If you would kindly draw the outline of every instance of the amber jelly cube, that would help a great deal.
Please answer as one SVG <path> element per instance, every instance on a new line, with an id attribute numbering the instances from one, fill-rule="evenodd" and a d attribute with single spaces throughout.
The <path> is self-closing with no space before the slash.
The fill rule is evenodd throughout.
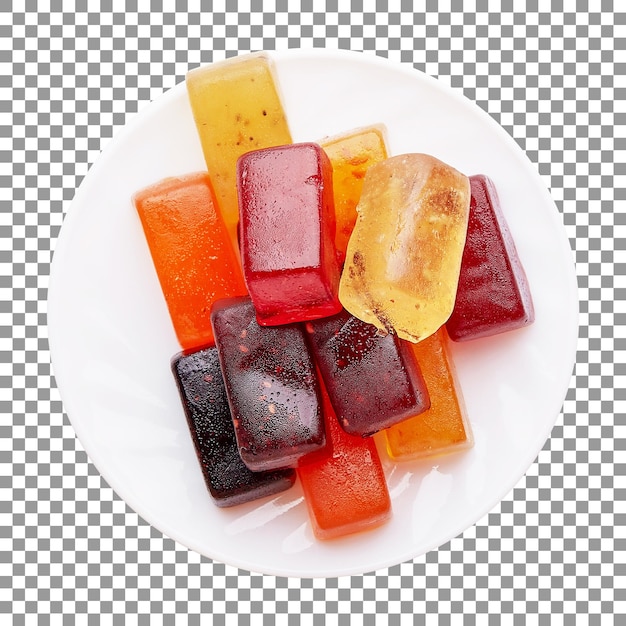
<path id="1" fill-rule="evenodd" d="M 360 198 L 366 172 L 371 166 L 387 158 L 387 150 L 385 140 L 385 126 L 377 125 L 357 129 L 332 137 L 326 138 L 319 143 L 331 162 L 333 173 L 333 188 L 336 223 L 335 241 L 337 250 L 337 256 L 342 266 L 345 259 L 347 246 L 357 218 L 356 208 Z"/>
<path id="2" fill-rule="evenodd" d="M 220 507 L 233 506 L 283 491 L 292 486 L 295 480 L 295 472 L 289 469 L 264 472 L 252 472 L 240 458 L 216 347 L 211 347 L 188 354 L 181 353 L 172 359 L 172 369 L 176 380 L 196 452 L 208 490 L 216 505 Z"/>
<path id="3" fill-rule="evenodd" d="M 376 327 L 360 320 L 345 311 L 332 317 L 305 323 L 310 345 L 338 419 L 345 431 L 354 435 L 368 436 L 428 409 L 430 405 L 429 396 L 420 370 L 409 347 L 392 334 L 380 336 Z"/>
<path id="4" fill-rule="evenodd" d="M 408 343 L 421 369 L 429 391 L 431 406 L 427 411 L 417 416 L 406 420 L 385 430 L 388 454 L 392 459 L 401 461 L 449 453 L 467 449 L 473 445 L 473 439 L 469 422 L 466 415 L 461 388 L 457 380 L 453 360 L 448 346 L 449 341 L 445 327 L 441 327 L 436 333 L 416 344 Z"/>
<path id="5" fill-rule="evenodd" d="M 391 157 L 369 167 L 365 176 L 357 210 L 358 216 L 346 249 L 346 260 L 339 285 L 339 298 L 344 308 L 363 321 L 373 324 L 382 331 L 393 332 L 403 339 L 416 343 L 437 331 L 449 318 L 454 306 L 468 222 L 470 199 L 470 186 L 468 177 L 445 163 L 427 154 L 404 154 Z"/>
<path id="6" fill-rule="evenodd" d="M 241 458 L 250 469 L 257 471 L 296 466 L 300 458 L 325 446 L 325 433 L 319 394 L 319 387 L 313 361 L 306 342 L 304 330 L 301 325 L 294 324 L 277 327 L 259 327 L 251 300 L 247 297 L 223 300 L 213 305 L 212 322 Z"/>

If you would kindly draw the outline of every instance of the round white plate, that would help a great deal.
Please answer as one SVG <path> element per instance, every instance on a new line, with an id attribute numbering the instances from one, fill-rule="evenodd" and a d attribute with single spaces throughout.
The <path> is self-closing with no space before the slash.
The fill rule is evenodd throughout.
<path id="1" fill-rule="evenodd" d="M 179 349 L 131 197 L 136 191 L 165 177 L 205 169 L 184 85 L 179 85 L 150 105 L 115 137 L 81 184 L 56 245 L 49 294 L 49 337 L 55 376 L 68 415 L 85 450 L 111 487 L 141 516 L 165 534 L 207 557 L 249 570 L 285 576 L 335 576 L 363 573 L 409 560 L 439 546 L 465 530 L 493 508 L 517 483 L 543 446 L 561 409 L 575 361 L 578 315 L 577 290 L 571 251 L 558 213 L 537 172 L 515 142 L 483 111 L 459 94 L 411 68 L 359 53 L 312 50 L 273 53 L 294 142 L 313 141 L 361 126 L 383 123 L 387 126 L 390 154 L 428 152 L 467 174 L 486 174 L 493 180 L 530 283 L 536 309 L 536 323 L 526 329 L 454 347 L 457 369 L 476 443 L 473 450 L 425 461 L 394 464 L 383 456 L 394 509 L 393 520 L 378 529 L 327 543 L 314 540 L 299 486 L 272 498 L 225 510 L 217 508 L 209 498 L 197 462 L 170 367 L 170 359 Z"/>

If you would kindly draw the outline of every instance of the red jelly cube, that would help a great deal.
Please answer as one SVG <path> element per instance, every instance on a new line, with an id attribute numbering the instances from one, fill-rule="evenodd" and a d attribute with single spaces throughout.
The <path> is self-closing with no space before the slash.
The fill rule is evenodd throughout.
<path id="1" fill-rule="evenodd" d="M 280 492 L 292 486 L 295 480 L 295 471 L 290 469 L 267 472 L 253 472 L 243 462 L 240 457 L 216 348 L 212 347 L 194 353 L 177 355 L 172 362 L 172 368 L 178 387 L 197 455 L 207 487 L 215 503 L 221 507 L 236 505 Z"/>
<path id="2" fill-rule="evenodd" d="M 385 477 L 374 439 L 350 435 L 340 427 L 322 383 L 322 396 L 329 450 L 306 459 L 307 463 L 299 466 L 297 470 L 315 536 L 320 539 L 330 539 L 375 527 L 386 521 L 391 515 L 391 503 Z"/>
<path id="3" fill-rule="evenodd" d="M 337 294 L 340 275 L 334 240 L 335 224 L 331 163 L 319 145 L 306 143 L 252 151 L 240 157 L 237 165 L 240 218 L 240 241 L 244 278 L 256 310 L 258 322 L 262 325 L 277 325 L 324 317 L 338 312 L 341 308 Z"/>
<path id="4" fill-rule="evenodd" d="M 380 336 L 376 327 L 362 321 L 344 311 L 332 317 L 305 323 L 310 345 L 331 401 L 340 423 L 346 432 L 355 435 L 367 436 L 427 410 L 430 405 L 430 399 L 420 370 L 408 345 L 393 335 Z"/>
<path id="5" fill-rule="evenodd" d="M 496 190 L 491 180 L 484 175 L 470 176 L 471 198 L 468 230 L 462 261 L 454 310 L 446 325 L 450 338 L 456 341 L 464 341 L 492 335 L 526 326 L 534 321 L 534 310 L 528 283 L 509 230 L 501 210 Z"/>
<path id="6" fill-rule="evenodd" d="M 303 328 L 297 324 L 275 327 L 260 327 L 256 320 L 254 307 L 248 297 L 223 300 L 215 304 L 211 315 L 214 333 L 232 415 L 241 459 L 251 469 L 257 471 L 296 466 L 300 457 L 325 447 L 325 433 L 319 397 L 319 386 L 312 358 L 308 349 Z"/>

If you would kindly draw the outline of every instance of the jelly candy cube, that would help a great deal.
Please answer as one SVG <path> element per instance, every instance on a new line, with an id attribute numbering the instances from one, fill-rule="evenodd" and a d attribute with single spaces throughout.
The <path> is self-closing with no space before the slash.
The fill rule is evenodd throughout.
<path id="1" fill-rule="evenodd" d="M 254 308 L 249 297 L 219 301 L 213 308 L 212 316 L 216 345 L 218 350 L 241 458 L 249 468 L 256 471 L 267 470 L 296 465 L 302 456 L 324 447 L 326 441 L 322 414 L 319 399 L 319 386 L 313 362 L 308 349 L 302 327 L 296 324 L 277 327 L 262 327 L 257 324 Z"/>
<path id="2" fill-rule="evenodd" d="M 241 255 L 245 281 L 256 310 L 259 323 L 263 325 L 277 325 L 323 317 L 338 312 L 341 308 L 337 295 L 339 271 L 334 244 L 334 213 L 332 191 L 332 169 L 327 157 L 317 144 L 295 144 L 246 153 L 238 162 L 238 183 L 240 210 Z"/>
<path id="3" fill-rule="evenodd" d="M 295 472 L 289 469 L 266 472 L 252 472 L 241 460 L 238 449 L 216 348 L 212 347 L 192 353 L 177 355 L 172 362 L 172 368 L 178 387 L 196 452 L 208 490 L 216 504 L 221 507 L 236 505 L 280 492 L 292 486 L 295 480 Z"/>
<path id="4" fill-rule="evenodd" d="M 340 424 L 346 432 L 354 435 L 367 436 L 426 410 L 429 406 L 428 393 L 421 374 L 408 345 L 393 335 L 381 336 L 375 328 L 344 311 L 332 317 L 305 323 L 310 346 Z"/>
<path id="5" fill-rule="evenodd" d="M 336 226 L 335 242 L 339 261 L 343 264 L 349 239 L 355 224 L 357 217 L 356 207 L 360 198 L 365 174 L 370 166 L 387 158 L 387 152 L 384 135 L 384 126 L 372 126 L 355 130 L 320 142 L 321 146 L 331 162 L 333 174 L 333 185 Z"/>
<path id="6" fill-rule="evenodd" d="M 528 283 L 514 243 L 502 212 L 496 190 L 491 180 L 485 176 L 470 176 L 471 192 L 471 203 L 467 239 L 463 254 L 455 305 L 451 316 L 446 325 L 450 338 L 456 341 L 470 340 L 520 328 L 531 324 L 534 320 L 534 309 Z"/>
<path id="7" fill-rule="evenodd" d="M 315 536 L 320 539 L 331 539 L 375 527 L 389 519 L 391 515 L 391 503 L 385 477 L 374 439 L 350 435 L 340 427 L 327 394 L 322 383 L 321 388 L 329 450 L 306 458 L 308 462 L 299 466 L 297 470 Z"/>
<path id="8" fill-rule="evenodd" d="M 454 367 L 448 346 L 449 340 L 444 326 L 436 333 L 416 344 L 409 344 L 421 369 L 429 393 L 431 404 L 427 411 L 384 430 L 387 442 L 387 450 L 391 458 L 400 461 L 453 452 L 469 448 L 473 443 L 471 431 L 465 413 L 461 390 L 456 380 Z"/>
<path id="9" fill-rule="evenodd" d="M 236 247 L 236 230 L 239 217 L 236 186 L 236 163 L 239 156 L 251 150 L 273 146 L 289 144 L 292 140 L 279 95 L 273 61 L 263 52 L 236 57 L 192 70 L 187 74 L 186 85 L 193 114 L 208 170 L 215 188 L 217 200 L 233 244 Z"/>
<path id="10" fill-rule="evenodd" d="M 178 340 L 183 349 L 191 349 L 210 344 L 213 338 L 210 316 L 211 305 L 218 299 L 247 294 L 238 261 L 215 203 L 211 182 L 205 172 L 175 178 L 167 178 L 136 193 L 134 200 Z"/>
<path id="11" fill-rule="evenodd" d="M 371 323 L 384 332 L 394 332 L 401 338 L 416 342 L 434 333 L 450 316 L 455 300 L 469 213 L 470 194 L 468 178 L 451 167 L 431 156 L 420 154 L 408 154 L 393 157 L 372 166 L 367 171 L 358 208 L 358 218 L 348 245 L 346 260 L 340 283 L 339 298 L 345 308 L 361 320 Z"/>

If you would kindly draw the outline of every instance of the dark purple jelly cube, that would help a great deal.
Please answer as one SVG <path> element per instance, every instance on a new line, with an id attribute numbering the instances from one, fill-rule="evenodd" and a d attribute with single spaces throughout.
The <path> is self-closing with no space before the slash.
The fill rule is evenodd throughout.
<path id="1" fill-rule="evenodd" d="M 211 315 L 215 338 L 233 419 L 240 455 L 245 464 L 253 470 L 266 470 L 297 465 L 300 458 L 325 446 L 325 435 L 319 388 L 314 363 L 308 348 L 303 327 L 297 324 L 262 328 L 257 322 L 254 306 L 249 298 L 234 298 L 220 301 L 215 304 Z"/>
<path id="2" fill-rule="evenodd" d="M 283 491 L 292 486 L 295 480 L 295 471 L 290 469 L 265 472 L 253 472 L 243 462 L 240 457 L 216 348 L 212 347 L 194 353 L 177 355 L 172 362 L 172 368 L 178 387 L 197 455 L 207 487 L 216 504 L 221 507 L 232 506 Z"/>
<path id="3" fill-rule="evenodd" d="M 430 401 L 424 380 L 408 344 L 391 334 L 380 336 L 376 327 L 358 319 L 344 311 L 332 317 L 305 323 L 310 345 L 338 419 L 345 431 L 354 435 L 368 436 L 410 417 L 420 414 L 430 408 Z"/>

